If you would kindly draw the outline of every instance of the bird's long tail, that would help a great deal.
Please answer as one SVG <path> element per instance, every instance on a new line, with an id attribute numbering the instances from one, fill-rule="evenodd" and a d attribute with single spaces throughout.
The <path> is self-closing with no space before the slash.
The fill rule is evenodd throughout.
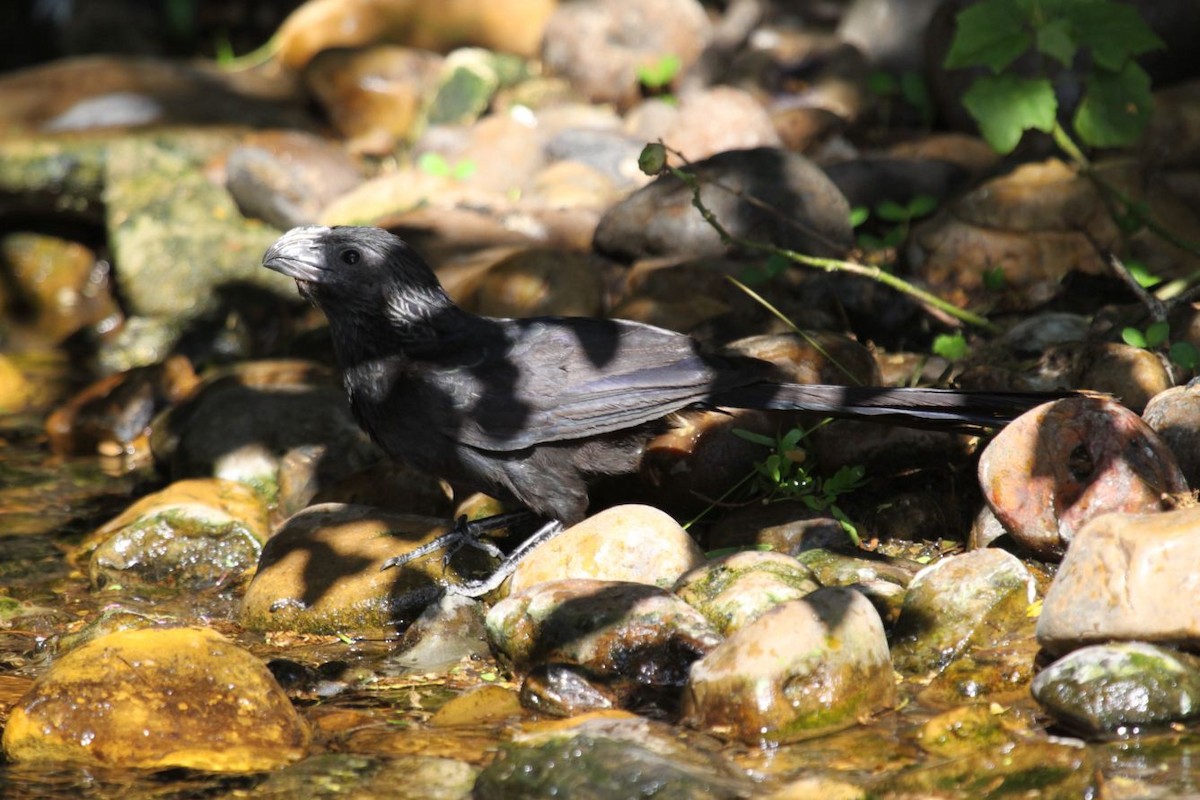
<path id="1" fill-rule="evenodd" d="M 893 388 L 763 383 L 725 390 L 715 399 L 718 406 L 750 409 L 812 412 L 838 418 L 858 419 L 929 428 L 971 431 L 1000 427 L 1025 412 L 1037 406 L 1073 394 L 1066 392 L 1011 392 L 918 388 Z"/>

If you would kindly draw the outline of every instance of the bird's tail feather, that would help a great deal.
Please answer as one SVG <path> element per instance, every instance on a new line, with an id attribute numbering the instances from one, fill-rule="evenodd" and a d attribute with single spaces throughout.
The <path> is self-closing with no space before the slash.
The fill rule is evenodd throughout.
<path id="1" fill-rule="evenodd" d="M 893 388 L 763 383 L 730 389 L 721 393 L 716 405 L 750 409 L 812 412 L 839 418 L 860 419 L 942 429 L 977 431 L 978 429 L 999 427 L 1038 405 L 1068 396 L 1068 392 L 1011 392 L 918 388 Z"/>

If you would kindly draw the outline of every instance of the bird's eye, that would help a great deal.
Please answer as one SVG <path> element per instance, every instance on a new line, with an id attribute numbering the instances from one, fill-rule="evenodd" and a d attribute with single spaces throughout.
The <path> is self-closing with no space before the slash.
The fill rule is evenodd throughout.
<path id="1" fill-rule="evenodd" d="M 351 248 L 343 250 L 340 254 L 340 258 L 342 262 L 348 265 L 353 265 L 359 262 L 361 255 L 357 249 Z"/>

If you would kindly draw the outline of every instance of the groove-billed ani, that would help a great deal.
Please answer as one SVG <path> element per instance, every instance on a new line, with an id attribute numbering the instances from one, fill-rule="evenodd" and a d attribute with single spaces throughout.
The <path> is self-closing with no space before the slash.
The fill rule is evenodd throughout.
<path id="1" fill-rule="evenodd" d="M 705 353 L 686 335 L 630 321 L 581 318 L 492 319 L 465 312 L 451 301 L 426 263 L 398 237 L 378 228 L 310 226 L 286 232 L 265 254 L 263 265 L 295 279 L 300 292 L 322 310 L 329 320 L 335 351 L 356 420 L 387 453 L 418 468 L 503 500 L 513 500 L 540 516 L 569 526 L 586 516 L 589 478 L 636 471 L 644 443 L 668 426 L 667 416 L 692 407 L 726 407 L 817 412 L 838 417 L 871 418 L 949 427 L 996 426 L 1048 398 L 1039 394 L 799 385 L 777 377 L 774 365 L 757 359 Z"/>

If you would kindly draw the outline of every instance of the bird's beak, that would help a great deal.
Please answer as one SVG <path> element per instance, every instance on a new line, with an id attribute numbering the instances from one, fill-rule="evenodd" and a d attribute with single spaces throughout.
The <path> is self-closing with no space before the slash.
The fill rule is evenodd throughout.
<path id="1" fill-rule="evenodd" d="M 322 282 L 327 276 L 322 269 L 323 259 L 322 238 L 330 232 L 330 228 L 318 226 L 295 227 L 283 235 L 264 253 L 263 266 L 300 281 L 316 283 Z"/>

